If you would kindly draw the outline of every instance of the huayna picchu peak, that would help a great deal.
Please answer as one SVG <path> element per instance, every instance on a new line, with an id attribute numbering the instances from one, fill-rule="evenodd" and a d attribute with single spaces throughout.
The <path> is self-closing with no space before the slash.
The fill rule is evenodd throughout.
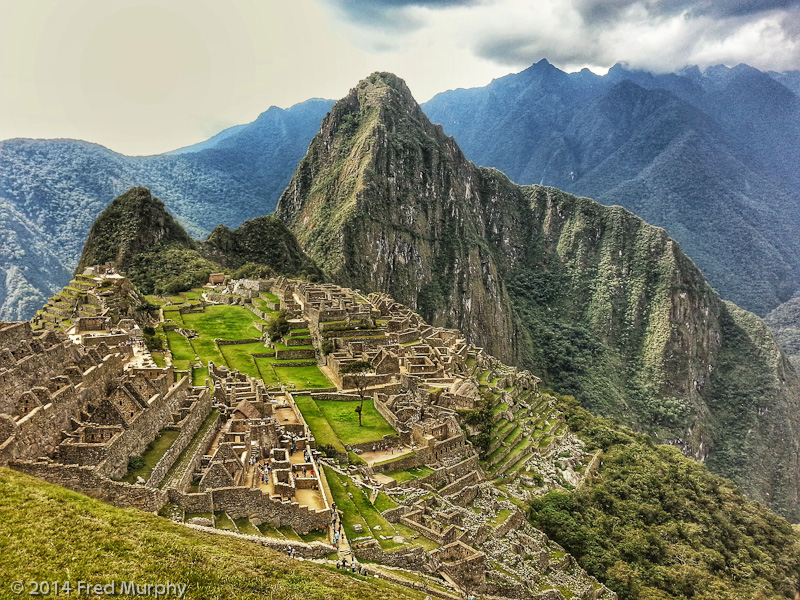
<path id="1" fill-rule="evenodd" d="M 333 281 L 360 289 L 385 291 L 417 311 L 433 325 L 459 328 L 474 342 L 505 361 L 535 370 L 557 389 L 575 395 L 586 407 L 675 445 L 783 514 L 800 518 L 800 381 L 768 330 L 758 318 L 719 298 L 696 267 L 664 230 L 652 226 L 621 207 L 609 207 L 544 186 L 518 186 L 497 170 L 477 167 L 465 158 L 455 141 L 425 117 L 405 84 L 393 75 L 374 73 L 333 106 L 275 209 L 308 254 Z"/>

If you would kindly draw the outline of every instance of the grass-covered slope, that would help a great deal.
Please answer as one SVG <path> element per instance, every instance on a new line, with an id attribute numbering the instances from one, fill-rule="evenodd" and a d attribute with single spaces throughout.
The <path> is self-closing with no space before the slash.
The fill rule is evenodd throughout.
<path id="1" fill-rule="evenodd" d="M 0 598 L 15 597 L 9 585 L 16 581 L 73 581 L 73 589 L 78 581 L 101 584 L 117 581 L 132 581 L 140 584 L 175 583 L 188 585 L 185 597 L 192 599 L 334 599 L 368 599 L 423 598 L 421 594 L 377 580 L 344 576 L 332 569 L 307 562 L 294 560 L 254 543 L 225 536 L 206 534 L 140 511 L 119 509 L 69 490 L 5 469 L 0 470 Z"/>
<path id="2" fill-rule="evenodd" d="M 795 598 L 800 588 L 800 537 L 788 522 L 756 503 L 747 500 L 730 481 L 711 474 L 706 467 L 683 456 L 675 447 L 653 445 L 650 440 L 585 411 L 570 397 L 559 397 L 559 408 L 565 412 L 570 428 L 587 441 L 590 449 L 603 450 L 602 461 L 590 484 L 570 493 L 552 492 L 532 502 L 530 513 L 532 522 L 565 548 L 589 572 L 617 592 L 622 600 L 691 600 Z"/>
<path id="3" fill-rule="evenodd" d="M 707 460 L 716 473 L 733 478 L 748 493 L 794 519 L 800 514 L 800 382 L 760 319 L 724 303 L 670 235 L 620 207 L 610 207 L 545 186 L 518 186 L 497 170 L 479 168 L 466 160 L 456 143 L 426 119 L 403 82 L 392 74 L 376 73 L 365 79 L 332 109 L 275 210 L 304 248 L 335 282 L 367 290 L 384 291 L 417 310 L 431 324 L 459 328 L 474 343 L 506 362 L 530 368 L 554 386 L 579 398 L 588 408 L 679 446 L 689 455 Z"/>

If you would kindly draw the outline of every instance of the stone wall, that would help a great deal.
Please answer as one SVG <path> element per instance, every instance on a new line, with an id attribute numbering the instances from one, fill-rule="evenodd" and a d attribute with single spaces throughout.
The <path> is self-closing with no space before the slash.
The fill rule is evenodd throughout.
<path id="1" fill-rule="evenodd" d="M 510 530 L 519 528 L 526 520 L 522 512 L 517 510 L 509 515 L 505 520 L 505 521 L 496 527 L 492 534 L 493 538 L 503 538 Z"/>
<path id="2" fill-rule="evenodd" d="M 264 341 L 260 338 L 248 338 L 246 339 L 232 340 L 214 339 L 215 343 L 219 346 L 231 345 L 235 345 L 255 343 Z"/>
<path id="3" fill-rule="evenodd" d="M 16 349 L 20 341 L 33 338 L 32 330 L 29 322 L 0 322 L 0 348 L 8 348 L 12 350 Z"/>
<path id="4" fill-rule="evenodd" d="M 314 359 L 316 355 L 314 349 L 288 349 L 284 350 L 280 349 L 276 349 L 276 359 L 284 360 L 289 359 L 293 360 L 300 359 Z"/>
<path id="5" fill-rule="evenodd" d="M 83 337 L 83 345 L 88 347 L 100 345 L 100 343 L 104 343 L 108 346 L 115 346 L 130 340 L 130 335 L 127 333 L 121 333 L 117 334 L 95 335 L 88 335 Z"/>
<path id="6" fill-rule="evenodd" d="M 206 455 L 218 433 L 221 429 L 224 423 L 222 415 L 218 415 L 214 423 L 208 430 L 202 439 L 199 443 L 179 480 L 174 486 L 181 491 L 187 490 L 191 484 L 194 473 L 198 466 L 199 466 L 204 455 Z"/>
<path id="7" fill-rule="evenodd" d="M 398 423 L 396 415 L 392 411 L 388 409 L 384 402 L 376 398 L 374 402 L 374 406 L 376 410 L 389 424 L 393 429 L 398 430 Z"/>
<path id="8" fill-rule="evenodd" d="M 12 459 L 33 459 L 52 454 L 62 439 L 62 431 L 72 431 L 71 420 L 79 421 L 90 403 L 100 396 L 108 385 L 122 373 L 122 357 L 116 353 L 105 357 L 98 365 L 90 367 L 80 376 L 82 380 L 76 386 L 66 385 L 55 392 L 48 403 L 37 407 L 16 422 L 14 430 L 14 441 L 6 449 L 5 461 Z"/>
<path id="9" fill-rule="evenodd" d="M 479 495 L 480 491 L 480 485 L 470 485 L 451 495 L 446 499 L 457 506 L 465 507 Z"/>
<path id="10" fill-rule="evenodd" d="M 480 470 L 476 469 L 457 479 L 443 488 L 439 492 L 441 496 L 449 496 L 461 490 L 466 486 L 478 483 L 483 480 L 483 477 Z"/>
<path id="11" fill-rule="evenodd" d="M 191 380 L 187 376 L 174 383 L 164 395 L 157 395 L 147 408 L 139 414 L 131 424 L 130 428 L 123 433 L 122 440 L 110 449 L 106 461 L 97 467 L 101 474 L 113 478 L 122 477 L 127 472 L 128 458 L 132 456 L 140 455 L 165 427 L 172 422 L 172 414 L 178 411 L 178 407 L 186 398 L 191 387 Z"/>
<path id="12" fill-rule="evenodd" d="M 180 454 L 188 445 L 212 409 L 212 395 L 204 388 L 192 406 L 190 413 L 182 422 L 181 432 L 153 469 L 147 483 L 147 487 L 156 487 L 161 482 Z"/>
<path id="13" fill-rule="evenodd" d="M 292 547 L 296 556 L 298 556 L 308 559 L 318 559 L 325 558 L 337 550 L 329 544 L 316 541 L 309 544 L 304 542 L 298 542 L 298 541 L 243 534 L 226 530 L 215 529 L 198 525 L 186 524 L 186 526 L 198 531 L 200 531 L 214 535 L 219 535 L 238 538 L 253 542 L 280 552 L 285 552 L 288 547 Z"/>
<path id="14" fill-rule="evenodd" d="M 381 564 L 395 567 L 422 571 L 427 561 L 426 552 L 422 547 L 416 547 L 406 551 L 399 551 L 388 553 L 383 551 L 379 545 L 375 545 L 356 548 L 354 548 L 354 553 L 359 561 L 369 561 Z"/>
<path id="15" fill-rule="evenodd" d="M 255 316 L 262 320 L 268 320 L 268 315 L 254 304 L 250 303 L 245 305 L 247 309 L 251 311 Z"/>
<path id="16" fill-rule="evenodd" d="M 213 512 L 213 508 L 211 495 L 205 492 L 199 493 L 184 493 L 172 487 L 167 490 L 170 501 L 181 507 L 188 513 L 209 513 Z"/>
<path id="17" fill-rule="evenodd" d="M 372 467 L 374 472 L 379 473 L 384 473 L 396 470 L 403 470 L 419 466 L 424 465 L 429 452 L 425 452 L 426 449 L 423 448 L 418 450 L 413 454 L 401 457 L 397 459 L 386 462 L 374 464 Z"/>
<path id="18" fill-rule="evenodd" d="M 95 468 L 88 466 L 64 465 L 48 462 L 14 461 L 9 465 L 17 470 L 55 484 L 63 486 L 122 508 L 136 508 L 150 512 L 157 512 L 168 502 L 168 495 L 165 491 L 113 481 L 97 473 Z"/>
<path id="19" fill-rule="evenodd" d="M 214 510 L 225 510 L 232 518 L 249 517 L 257 523 L 268 522 L 276 527 L 285 526 L 292 526 L 299 534 L 305 534 L 313 530 L 326 529 L 330 521 L 330 509 L 314 510 L 293 501 L 284 500 L 277 496 L 273 497 L 263 493 L 260 489 L 252 489 L 244 487 L 231 487 L 210 490 Z"/>

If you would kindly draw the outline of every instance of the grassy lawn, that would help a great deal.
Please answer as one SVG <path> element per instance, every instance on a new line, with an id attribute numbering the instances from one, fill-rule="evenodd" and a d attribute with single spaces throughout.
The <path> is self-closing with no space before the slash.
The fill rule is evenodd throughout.
<path id="1" fill-rule="evenodd" d="M 291 526 L 283 526 L 278 528 L 278 531 L 286 538 L 290 540 L 298 541 L 302 541 L 301 537 L 297 534 Z"/>
<path id="2" fill-rule="evenodd" d="M 229 517 L 226 512 L 222 511 L 214 511 L 214 524 L 217 529 L 220 529 L 232 531 L 237 531 L 234 523 Z"/>
<path id="3" fill-rule="evenodd" d="M 240 600 L 271 598 L 302 598 L 306 600 L 388 600 L 396 598 L 423 598 L 425 594 L 378 580 L 361 581 L 307 561 L 295 561 L 278 552 L 244 540 L 197 531 L 141 511 L 120 509 L 71 491 L 3 468 L 0 472 L 0 538 L 2 542 L 0 564 L 5 582 L 20 581 L 84 581 L 101 584 L 123 580 L 142 584 L 172 582 L 188 585 L 185 599 L 236 598 Z M 8 597 L 8 587 L 4 587 L 2 595 Z"/>
<path id="4" fill-rule="evenodd" d="M 413 479 L 424 477 L 434 472 L 434 470 L 425 466 L 420 466 L 408 469 L 392 471 L 385 473 L 388 476 L 399 482 L 407 481 Z"/>
<path id="5" fill-rule="evenodd" d="M 259 375 L 266 385 L 270 386 L 277 385 L 280 383 L 272 368 L 269 357 L 260 357 L 254 359 Z"/>
<path id="6" fill-rule="evenodd" d="M 240 306 L 218 305 L 206 306 L 205 312 L 188 314 L 183 315 L 183 320 L 187 327 L 195 330 L 203 337 L 211 339 L 217 338 L 228 340 L 251 338 L 258 338 L 262 334 L 252 325 L 256 317 L 247 309 Z"/>
<path id="7" fill-rule="evenodd" d="M 164 429 L 147 447 L 142 456 L 145 464 L 142 468 L 134 471 L 129 471 L 121 480 L 130 483 L 136 483 L 137 477 L 141 477 L 146 481 L 150 476 L 154 467 L 179 435 L 179 431 Z"/>
<path id="8" fill-rule="evenodd" d="M 337 452 L 345 453 L 345 448 L 328 422 L 321 412 L 316 402 L 309 396 L 296 396 L 295 400 L 307 424 L 315 438 L 318 446 L 330 445 L 336 448 Z"/>
<path id="9" fill-rule="evenodd" d="M 193 386 L 204 386 L 207 378 L 209 377 L 208 367 L 204 367 L 200 368 L 194 368 L 192 371 Z"/>
<path id="10" fill-rule="evenodd" d="M 261 535 L 261 532 L 250 522 L 249 518 L 246 517 L 242 518 L 234 519 L 234 520 L 239 532 L 243 534 L 254 535 Z"/>
<path id="11" fill-rule="evenodd" d="M 343 511 L 342 523 L 346 535 L 351 542 L 355 538 L 360 536 L 369 535 L 370 531 L 366 522 L 360 513 L 353 500 L 347 495 L 347 491 L 337 473 L 328 467 L 323 467 L 335 503 L 338 509 Z M 361 524 L 363 531 L 362 533 L 356 533 L 353 527 L 356 524 Z"/>
<path id="12" fill-rule="evenodd" d="M 375 500 L 374 505 L 376 509 L 380 512 L 390 509 L 395 508 L 399 505 L 384 492 L 379 492 Z"/>
<path id="13" fill-rule="evenodd" d="M 286 538 L 273 526 L 270 523 L 266 522 L 258 526 L 258 529 L 262 535 L 268 537 L 282 539 Z"/>
<path id="14" fill-rule="evenodd" d="M 220 352 L 216 344 L 212 338 L 204 336 L 199 336 L 192 339 L 190 342 L 193 348 L 204 364 L 207 364 L 210 359 L 217 364 L 226 365 L 225 360 L 223 356 Z"/>
<path id="15" fill-rule="evenodd" d="M 313 350 L 313 345 L 309 344 L 305 345 L 293 346 L 288 346 L 278 341 L 273 343 L 275 350 Z"/>
<path id="16" fill-rule="evenodd" d="M 174 360 L 186 360 L 193 361 L 196 357 L 195 351 L 187 338 L 174 331 L 164 332 Z"/>
<path id="17" fill-rule="evenodd" d="M 278 297 L 270 292 L 261 292 L 261 293 L 265 298 L 271 302 L 275 303 L 279 303 L 280 301 Z"/>
<path id="18" fill-rule="evenodd" d="M 237 369 L 241 372 L 256 378 L 260 377 L 260 372 L 251 354 L 265 349 L 263 344 L 227 345 L 219 346 L 226 362 L 231 369 Z"/>
<path id="19" fill-rule="evenodd" d="M 184 326 L 184 322 L 182 316 L 177 308 L 173 309 L 168 309 L 166 306 L 163 310 L 164 318 L 166 320 L 172 320 L 176 324 L 182 327 Z"/>
<path id="20" fill-rule="evenodd" d="M 306 543 L 310 543 L 316 541 L 327 543 L 328 541 L 328 531 L 326 530 L 322 531 L 318 530 L 319 531 L 312 531 L 307 534 L 300 534 L 301 539 Z"/>
<path id="21" fill-rule="evenodd" d="M 403 545 L 390 539 L 386 540 L 380 539 L 379 535 L 391 536 L 395 536 L 396 532 L 392 524 L 390 523 L 380 514 L 369 500 L 360 487 L 356 486 L 351 479 L 334 473 L 334 476 L 338 476 L 340 482 L 344 489 L 345 493 L 352 495 L 352 501 L 364 521 L 368 524 L 373 535 L 379 542 L 382 549 L 389 550 Z M 377 525 L 381 529 L 375 529 Z"/>
<path id="22" fill-rule="evenodd" d="M 396 433 L 381 415 L 375 410 L 373 399 L 365 399 L 362 414 L 362 420 L 363 426 L 359 427 L 358 422 L 358 416 L 355 412 L 355 407 L 359 405 L 359 401 L 320 401 L 316 403 L 320 411 L 342 442 L 347 443 L 360 443 L 380 440 L 385 435 L 390 435 Z"/>
<path id="23" fill-rule="evenodd" d="M 319 369 L 316 365 L 304 367 L 285 367 L 279 366 L 280 362 L 273 365 L 275 374 L 282 383 L 290 387 L 293 383 L 296 390 L 315 389 L 323 389 L 335 387 Z"/>
<path id="24" fill-rule="evenodd" d="M 152 352 L 151 355 L 153 359 L 153 360 L 158 367 L 165 367 L 165 359 L 163 353 L 159 352 Z"/>

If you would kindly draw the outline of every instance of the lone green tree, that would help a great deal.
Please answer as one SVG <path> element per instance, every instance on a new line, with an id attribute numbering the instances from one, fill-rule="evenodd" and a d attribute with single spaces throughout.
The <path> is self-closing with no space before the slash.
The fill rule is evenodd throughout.
<path id="1" fill-rule="evenodd" d="M 266 328 L 267 332 L 272 342 L 276 341 L 287 335 L 291 330 L 291 326 L 287 320 L 285 311 L 280 311 L 275 317 L 271 318 Z"/>
<path id="2" fill-rule="evenodd" d="M 354 410 L 358 414 L 359 426 L 362 426 L 362 416 L 365 390 L 369 382 L 369 376 L 374 370 L 371 364 L 367 361 L 359 360 L 342 366 L 339 372 L 343 375 L 350 375 L 356 387 L 360 400 L 360 405 Z"/>

